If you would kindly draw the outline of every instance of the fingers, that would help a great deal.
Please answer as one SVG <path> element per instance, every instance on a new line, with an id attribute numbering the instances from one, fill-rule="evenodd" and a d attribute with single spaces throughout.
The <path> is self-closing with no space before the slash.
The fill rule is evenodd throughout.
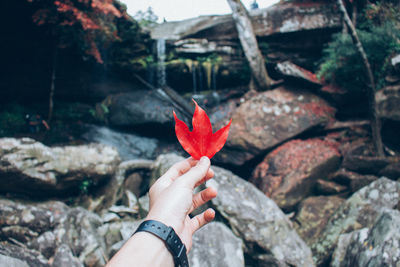
<path id="1" fill-rule="evenodd" d="M 211 222 L 215 217 L 215 212 L 212 208 L 208 209 L 204 212 L 198 215 L 191 219 L 191 225 L 192 233 L 196 232 L 196 231 L 209 222 Z"/>
<path id="2" fill-rule="evenodd" d="M 187 172 L 191 168 L 196 165 L 197 161 L 191 157 L 184 160 L 174 164 L 173 166 L 169 168 L 167 172 L 159 179 L 163 181 L 164 182 L 172 182 L 177 178 Z"/>
<path id="3" fill-rule="evenodd" d="M 207 174 L 209 170 L 210 166 L 210 160 L 206 157 L 202 157 L 198 163 L 192 168 L 183 175 L 181 177 L 179 180 L 187 186 L 193 189 L 197 183 L 199 183 Z"/>
<path id="4" fill-rule="evenodd" d="M 210 179 L 213 178 L 215 173 L 214 172 L 210 167 L 205 177 L 196 183 L 195 186 L 196 187 L 204 183 Z"/>
<path id="5" fill-rule="evenodd" d="M 209 187 L 194 195 L 193 198 L 193 203 L 191 209 L 189 213 L 191 213 L 191 212 L 217 196 L 217 192 L 214 188 L 210 187 Z"/>

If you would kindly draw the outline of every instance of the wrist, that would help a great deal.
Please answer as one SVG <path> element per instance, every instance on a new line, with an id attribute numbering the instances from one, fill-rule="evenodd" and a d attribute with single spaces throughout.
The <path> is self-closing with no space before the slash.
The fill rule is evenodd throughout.
<path id="1" fill-rule="evenodd" d="M 134 234 L 134 235 L 141 232 L 147 232 L 155 236 L 164 242 L 167 249 L 168 249 L 172 256 L 176 266 L 184 267 L 188 267 L 188 261 L 186 248 L 179 236 L 177 235 L 172 227 L 168 226 L 163 223 L 159 221 L 151 220 L 147 220 L 142 222 Z"/>

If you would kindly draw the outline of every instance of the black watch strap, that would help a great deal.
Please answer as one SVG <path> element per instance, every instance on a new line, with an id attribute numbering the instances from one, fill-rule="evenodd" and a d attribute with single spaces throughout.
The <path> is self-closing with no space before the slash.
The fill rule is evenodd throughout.
<path id="1" fill-rule="evenodd" d="M 186 248 L 172 227 L 170 227 L 160 222 L 153 220 L 148 220 L 141 223 L 135 233 L 143 231 L 151 233 L 155 235 L 161 239 L 165 242 L 166 246 L 171 253 L 174 259 L 175 267 L 188 267 L 189 265 L 187 256 L 186 252 Z"/>

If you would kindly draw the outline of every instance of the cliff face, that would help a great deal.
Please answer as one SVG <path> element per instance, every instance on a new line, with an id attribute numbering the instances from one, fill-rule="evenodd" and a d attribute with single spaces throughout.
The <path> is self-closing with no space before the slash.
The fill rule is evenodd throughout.
<path id="1" fill-rule="evenodd" d="M 316 62 L 320 59 L 323 46 L 330 40 L 331 35 L 341 29 L 340 15 L 334 3 L 324 1 L 280 3 L 265 9 L 254 10 L 250 12 L 255 32 L 259 41 L 259 45 L 265 58 L 272 76 L 274 72 L 273 68 L 276 63 L 288 60 L 307 69 L 313 70 Z M 250 76 L 233 20 L 230 14 L 221 16 L 203 16 L 182 21 L 165 23 L 158 25 L 151 30 L 151 38 L 167 40 L 167 50 L 180 59 L 192 59 L 196 65 L 198 59 L 211 62 L 219 67 L 216 74 L 219 88 L 230 87 L 240 84 L 247 84 Z M 171 78 L 168 82 L 172 86 L 182 90 L 191 86 L 190 82 L 192 78 L 191 67 L 184 67 L 187 62 L 171 60 L 167 66 L 167 73 L 181 76 L 179 83 Z"/>

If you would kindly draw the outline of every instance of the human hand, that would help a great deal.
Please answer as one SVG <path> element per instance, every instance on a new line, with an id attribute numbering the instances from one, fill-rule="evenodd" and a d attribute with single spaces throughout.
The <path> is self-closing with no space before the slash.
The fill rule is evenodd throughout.
<path id="1" fill-rule="evenodd" d="M 199 161 L 189 158 L 174 165 L 162 176 L 158 179 L 150 189 L 149 193 L 150 201 L 150 206 L 149 213 L 145 220 L 157 220 L 173 228 L 186 246 L 187 251 L 191 250 L 192 242 L 192 236 L 196 231 L 207 223 L 213 220 L 215 216 L 215 210 L 208 209 L 202 213 L 192 218 L 188 217 L 190 213 L 216 196 L 218 192 L 213 188 L 209 187 L 196 194 L 192 193 L 195 188 L 213 177 L 214 173 L 210 168 L 210 160 L 206 157 L 202 157 Z"/>

